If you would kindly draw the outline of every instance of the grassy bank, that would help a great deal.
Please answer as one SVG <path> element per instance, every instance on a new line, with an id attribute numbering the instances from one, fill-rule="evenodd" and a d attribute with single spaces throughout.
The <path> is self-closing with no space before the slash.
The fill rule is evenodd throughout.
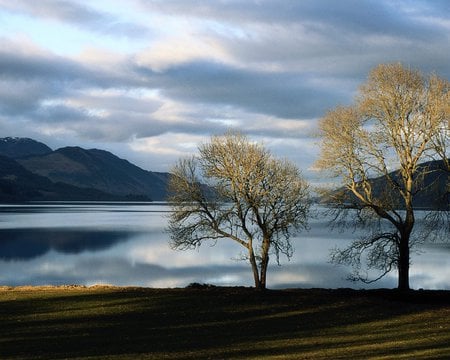
<path id="1" fill-rule="evenodd" d="M 395 291 L 309 290 L 290 290 L 259 292 L 246 288 L 162 289 L 126 288 L 101 288 L 66 287 L 62 288 L 4 288 L 0 290 L 0 359 L 53 359 L 57 358 L 84 359 L 280 359 L 450 359 L 450 292 L 413 292 L 407 295 L 399 294 Z"/>

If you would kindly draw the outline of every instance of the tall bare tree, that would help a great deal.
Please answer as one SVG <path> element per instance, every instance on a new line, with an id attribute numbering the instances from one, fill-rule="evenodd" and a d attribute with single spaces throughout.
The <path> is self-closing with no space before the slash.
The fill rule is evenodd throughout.
<path id="1" fill-rule="evenodd" d="M 262 289 L 266 288 L 269 254 L 274 254 L 279 265 L 280 253 L 291 258 L 293 250 L 290 238 L 293 231 L 307 228 L 310 201 L 308 184 L 302 177 L 298 168 L 288 161 L 275 159 L 262 145 L 251 142 L 244 135 L 237 133 L 228 133 L 223 136 L 213 136 L 209 142 L 199 146 L 199 155 L 179 161 L 173 169 L 169 188 L 172 207 L 168 229 L 171 235 L 171 246 L 176 249 L 186 249 L 197 248 L 206 240 L 218 241 L 225 238 L 236 242 L 246 249 L 245 259 L 250 262 L 256 288 Z"/>
<path id="2" fill-rule="evenodd" d="M 327 113 L 320 124 L 322 138 L 320 159 L 317 164 L 322 170 L 327 170 L 343 184 L 341 191 L 333 191 L 328 194 L 337 221 L 348 218 L 350 208 L 358 212 L 350 221 L 363 226 L 374 225 L 366 236 L 354 242 L 346 250 L 338 249 L 331 255 L 334 262 L 354 265 L 354 278 L 369 281 L 362 273 L 362 261 L 370 268 L 381 270 L 381 277 L 393 269 L 398 269 L 398 289 L 409 289 L 410 250 L 417 240 L 424 240 L 415 236 L 416 212 L 415 199 L 427 189 L 422 180 L 432 171 L 438 172 L 434 178 L 444 177 L 448 187 L 448 172 L 423 165 L 427 160 L 440 159 L 448 167 L 449 124 L 450 112 L 450 82 L 435 75 L 426 76 L 418 71 L 396 64 L 382 64 L 372 70 L 365 84 L 360 87 L 354 106 L 335 108 Z M 447 215 L 438 217 L 442 222 L 433 230 L 443 230 L 448 238 L 448 193 L 436 201 Z"/>

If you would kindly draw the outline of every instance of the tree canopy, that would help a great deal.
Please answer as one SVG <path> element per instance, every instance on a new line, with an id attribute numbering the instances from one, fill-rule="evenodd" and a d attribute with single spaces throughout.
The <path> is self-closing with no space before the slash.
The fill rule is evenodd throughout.
<path id="1" fill-rule="evenodd" d="M 329 111 L 320 122 L 322 142 L 320 158 L 317 163 L 318 167 L 335 177 L 341 186 L 340 190 L 328 192 L 326 201 L 332 206 L 337 220 L 346 218 L 350 210 L 356 210 L 357 214 L 353 214 L 349 221 L 367 228 L 367 236 L 355 241 L 345 250 L 336 249 L 332 258 L 335 262 L 354 265 L 356 279 L 369 280 L 360 273 L 363 265 L 380 270 L 382 276 L 393 269 L 398 269 L 398 288 L 409 289 L 410 251 L 417 241 L 425 240 L 432 233 L 419 235 L 415 233 L 416 213 L 415 200 L 419 193 L 429 191 L 433 184 L 424 185 L 423 178 L 431 171 L 439 171 L 438 176 L 445 176 L 448 184 L 448 160 L 450 105 L 450 82 L 435 75 L 423 75 L 420 71 L 405 67 L 400 64 L 383 64 L 374 68 L 370 73 L 367 80 L 360 88 L 354 104 L 349 106 L 339 106 Z M 447 238 L 449 233 L 448 216 L 448 194 L 429 193 L 436 198 L 436 209 L 443 211 L 427 215 L 424 220 L 434 222 L 428 229 L 444 231 Z M 425 161 L 440 159 L 444 165 L 442 169 L 432 169 L 422 165 Z"/>
<path id="2" fill-rule="evenodd" d="M 223 136 L 213 136 L 210 141 L 199 146 L 199 155 L 188 158 L 180 159 L 173 169 L 169 189 L 172 208 L 168 229 L 171 235 L 171 246 L 177 249 L 189 249 L 198 247 L 206 240 L 217 241 L 227 239 L 234 241 L 246 249 L 245 259 L 250 262 L 256 288 L 266 288 L 266 277 L 269 261 L 269 254 L 273 254 L 279 264 L 281 254 L 291 258 L 294 249 L 290 240 L 292 232 L 307 228 L 310 203 L 309 187 L 296 166 L 288 161 L 274 158 L 264 146 L 250 141 L 247 137 L 239 133 L 228 133 Z"/>

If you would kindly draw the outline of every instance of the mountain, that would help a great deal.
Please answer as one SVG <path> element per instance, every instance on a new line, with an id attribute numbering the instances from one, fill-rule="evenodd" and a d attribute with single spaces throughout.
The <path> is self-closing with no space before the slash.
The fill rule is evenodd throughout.
<path id="1" fill-rule="evenodd" d="M 441 210 L 450 210 L 450 193 L 449 172 L 445 168 L 443 160 L 436 160 L 423 163 L 419 165 L 419 171 L 423 176 L 414 180 L 415 184 L 414 192 L 417 192 L 414 198 L 414 207 L 417 208 Z M 372 190 L 376 198 L 382 198 L 389 202 L 394 208 L 402 209 L 402 200 L 397 192 L 392 190 L 388 184 L 386 177 L 382 176 L 371 180 Z M 341 197 L 349 202 L 358 202 L 355 196 L 348 190 L 341 188 L 331 192 L 332 196 L 336 196 Z M 389 177 L 400 184 L 401 180 L 400 170 L 390 172 Z M 321 200 L 322 203 L 328 203 L 326 194 Z"/>
<path id="2" fill-rule="evenodd" d="M 165 200 L 167 196 L 168 173 L 164 173 L 147 171 L 107 151 L 96 149 L 87 150 L 80 147 L 64 147 L 54 151 L 46 145 L 33 139 L 5 137 L 0 139 L 0 201 L 53 200 L 140 200 L 144 201 L 155 200 Z"/>
<path id="3" fill-rule="evenodd" d="M 52 152 L 52 149 L 46 145 L 40 142 L 27 138 L 8 137 L 4 138 L 0 138 L 0 155 L 15 159 L 29 156 L 38 155 L 43 155 Z"/>
<path id="4" fill-rule="evenodd" d="M 109 194 L 99 190 L 90 188 L 80 188 L 72 185 L 61 183 L 55 183 L 45 177 L 33 173 L 21 166 L 16 160 L 0 155 L 0 201 L 5 202 L 38 201 L 53 201 L 57 200 L 74 201 L 119 201 L 142 200 L 150 200 L 147 198 L 137 196 L 133 197 L 128 197 Z"/>
<path id="5" fill-rule="evenodd" d="M 431 208 L 443 210 L 450 210 L 450 191 L 449 172 L 445 170 L 444 161 L 432 161 L 424 163 L 420 165 L 426 173 L 421 183 L 422 190 L 416 195 L 414 205 L 419 208 Z"/>
<path id="6" fill-rule="evenodd" d="M 33 199 L 40 196 L 39 188 L 47 192 L 51 187 L 51 180 L 33 174 L 24 168 L 13 159 L 4 156 L 0 156 L 0 199 L 3 201 L 19 201 L 29 199 Z"/>
<path id="7" fill-rule="evenodd" d="M 167 195 L 166 190 L 169 174 L 146 171 L 131 163 L 126 160 L 122 159 L 107 151 L 95 149 L 88 150 L 78 147 L 65 147 L 46 154 L 17 159 L 22 166 L 33 173 L 47 178 L 54 182 L 64 183 L 82 188 L 91 188 L 115 195 L 122 196 L 139 196 L 156 200 L 165 200 Z"/>

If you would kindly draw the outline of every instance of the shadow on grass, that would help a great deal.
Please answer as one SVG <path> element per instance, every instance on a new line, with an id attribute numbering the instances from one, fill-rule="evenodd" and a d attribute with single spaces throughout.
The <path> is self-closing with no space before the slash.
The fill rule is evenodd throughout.
<path id="1" fill-rule="evenodd" d="M 285 290 L 260 292 L 247 288 L 163 289 L 114 289 L 82 289 L 37 291 L 0 290 L 0 358 L 14 359 L 53 358 L 171 358 L 175 359 L 252 358 L 258 359 L 277 355 L 283 358 L 372 358 L 393 355 L 418 358 L 450 358 L 450 292 L 429 291 L 402 293 L 391 290 L 366 291 L 313 289 L 307 290 Z"/>

